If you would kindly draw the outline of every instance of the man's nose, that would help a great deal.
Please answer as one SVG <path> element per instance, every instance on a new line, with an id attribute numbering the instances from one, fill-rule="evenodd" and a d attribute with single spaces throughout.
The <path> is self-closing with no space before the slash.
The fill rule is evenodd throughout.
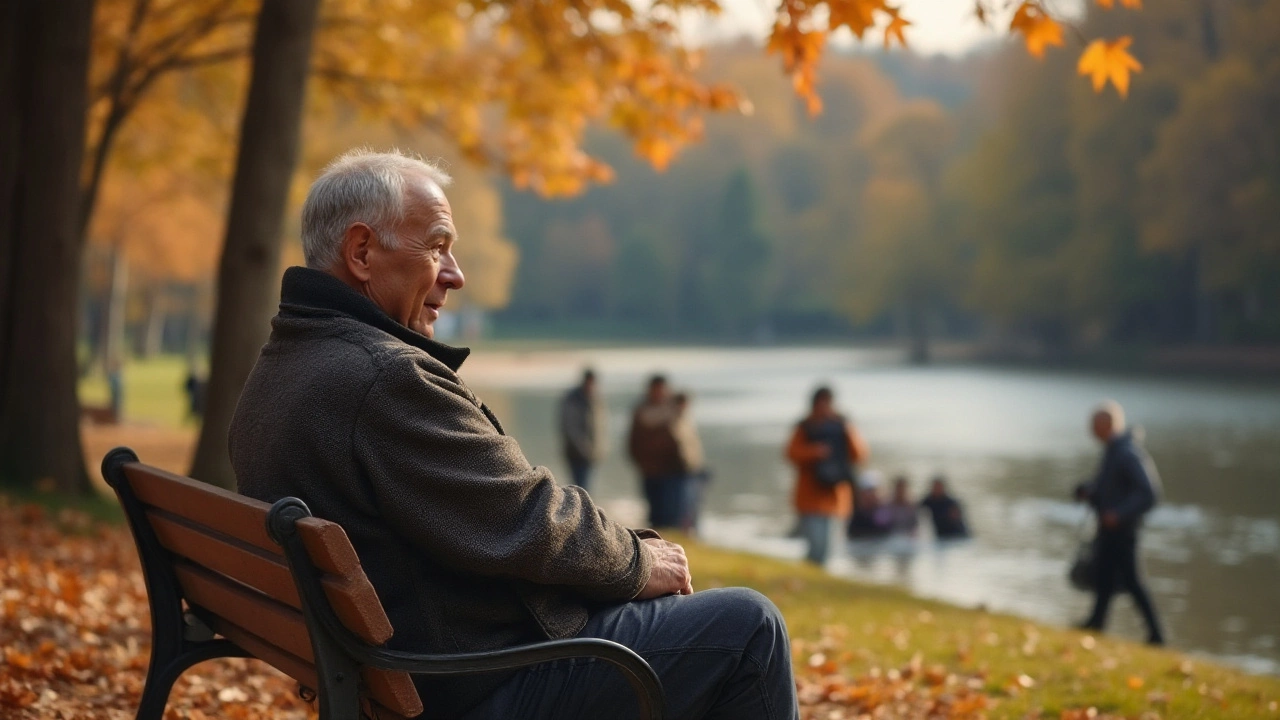
<path id="1" fill-rule="evenodd" d="M 451 251 L 446 254 L 438 279 L 438 282 L 454 290 L 461 289 L 465 283 L 465 277 L 456 258 Z"/>

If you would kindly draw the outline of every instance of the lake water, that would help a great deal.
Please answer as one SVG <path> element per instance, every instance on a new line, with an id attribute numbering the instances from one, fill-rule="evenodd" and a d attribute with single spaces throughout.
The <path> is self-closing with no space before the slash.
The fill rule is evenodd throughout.
<path id="1" fill-rule="evenodd" d="M 1092 598 L 1068 587 L 1064 570 L 1080 538 L 1091 531 L 1083 506 L 1068 501 L 1072 488 L 1095 472 L 1100 448 L 1085 431 L 1090 410 L 1104 397 L 1124 404 L 1131 423 L 1140 425 L 1163 479 L 1163 500 L 1147 521 L 1141 552 L 1149 583 L 1172 645 L 1263 673 L 1280 673 L 1280 385 L 963 366 L 913 367 L 891 351 L 816 349 L 610 349 L 525 352 L 478 352 L 462 373 L 522 445 L 529 459 L 567 478 L 555 429 L 556 400 L 587 363 L 597 368 L 609 410 L 611 451 L 597 472 L 592 495 L 623 522 L 641 524 L 644 514 L 634 472 L 624 458 L 628 414 L 649 372 L 664 371 L 676 387 L 694 392 L 693 409 L 714 475 L 705 506 L 702 534 L 711 543 L 785 557 L 801 557 L 801 542 L 786 537 L 794 521 L 789 500 L 794 474 L 781 455 L 792 425 L 804 413 L 811 390 L 820 382 L 835 387 L 838 405 L 855 420 L 871 447 L 871 466 L 887 476 L 907 474 L 919 494 L 932 474 L 944 472 L 964 504 L 975 539 L 953 546 L 936 545 L 926 528 L 919 539 L 843 545 L 829 565 L 831 572 L 873 582 L 899 585 L 919 595 L 1067 625 L 1086 617 Z M 1121 596 L 1112 606 L 1110 632 L 1138 639 L 1144 634 L 1130 599 Z"/>

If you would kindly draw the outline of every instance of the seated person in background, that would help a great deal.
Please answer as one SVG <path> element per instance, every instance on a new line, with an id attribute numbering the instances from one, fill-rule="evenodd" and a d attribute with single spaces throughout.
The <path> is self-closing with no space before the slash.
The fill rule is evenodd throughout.
<path id="1" fill-rule="evenodd" d="M 866 539 L 883 537 L 889 533 L 888 517 L 881 512 L 882 506 L 878 488 L 879 472 L 873 469 L 863 471 L 858 478 L 854 506 L 847 528 L 847 536 L 851 539 Z"/>
<path id="2" fill-rule="evenodd" d="M 469 351 L 433 341 L 433 326 L 450 291 L 462 289 L 465 279 L 452 251 L 459 240 L 444 189 L 450 178 L 436 166 L 399 154 L 356 150 L 337 159 L 312 186 L 302 209 L 301 234 L 307 267 L 291 267 L 284 273 L 279 311 L 272 321 L 272 331 L 242 392 L 230 429 L 230 458 L 241 493 L 268 502 L 296 495 L 319 517 L 342 524 L 396 631 L 388 647 L 424 653 L 478 652 L 547 639 L 591 637 L 615 640 L 648 660 L 664 685 L 669 718 L 799 718 L 787 631 L 777 608 L 761 594 L 740 587 L 694 593 L 683 549 L 649 531 L 631 531 L 610 519 L 581 487 L 560 485 L 546 468 L 531 466 L 518 444 L 457 374 Z M 414 679 L 428 707 L 423 718 L 622 718 L 635 716 L 636 706 L 621 674 L 602 661 L 575 660 L 463 678 L 418 676 Z"/>
<path id="3" fill-rule="evenodd" d="M 888 504 L 881 506 L 877 513 L 877 520 L 879 525 L 887 527 L 890 534 L 903 535 L 915 535 L 918 523 L 917 517 L 918 508 L 910 498 L 908 481 L 905 476 L 897 476 L 894 481 L 894 491 L 892 499 Z"/>
<path id="4" fill-rule="evenodd" d="M 938 475 L 932 481 L 930 493 L 919 504 L 930 512 L 936 537 L 940 539 L 952 539 L 969 537 L 969 533 L 965 521 L 961 504 L 947 492 L 945 476 Z"/>

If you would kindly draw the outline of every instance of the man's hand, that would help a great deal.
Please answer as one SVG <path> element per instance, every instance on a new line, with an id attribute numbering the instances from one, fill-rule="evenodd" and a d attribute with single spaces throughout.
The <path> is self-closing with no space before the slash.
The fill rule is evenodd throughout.
<path id="1" fill-rule="evenodd" d="M 647 583 L 635 599 L 649 599 L 671 594 L 689 595 L 693 592 L 688 564 L 684 550 L 680 545 L 657 538 L 644 538 L 640 541 L 647 545 L 653 559 L 650 577 Z"/>
<path id="2" fill-rule="evenodd" d="M 1113 511 L 1105 511 L 1101 517 L 1102 526 L 1108 529 L 1113 529 L 1119 526 L 1119 517 L 1117 513 Z"/>

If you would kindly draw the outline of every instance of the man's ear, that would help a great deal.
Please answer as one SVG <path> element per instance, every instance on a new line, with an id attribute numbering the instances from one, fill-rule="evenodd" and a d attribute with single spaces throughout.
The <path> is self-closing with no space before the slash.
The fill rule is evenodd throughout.
<path id="1" fill-rule="evenodd" d="M 340 261 L 350 275 L 360 282 L 367 282 L 371 276 L 370 257 L 376 238 L 374 231 L 366 224 L 357 222 L 348 227 L 343 237 L 340 249 Z"/>

